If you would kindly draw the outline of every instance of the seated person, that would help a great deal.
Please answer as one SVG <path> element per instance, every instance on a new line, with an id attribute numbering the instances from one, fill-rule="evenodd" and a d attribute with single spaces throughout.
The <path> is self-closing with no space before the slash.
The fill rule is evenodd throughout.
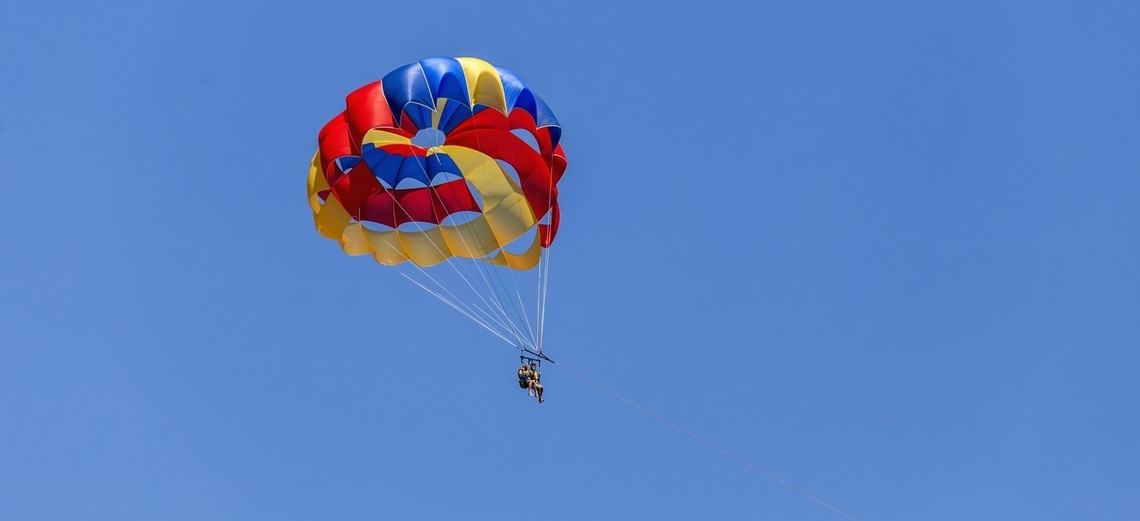
<path id="1" fill-rule="evenodd" d="M 543 394 L 543 387 L 540 382 L 541 374 L 538 370 L 535 363 L 531 362 L 528 372 L 530 382 L 530 386 L 536 394 L 539 403 L 544 403 Z"/>
<path id="2" fill-rule="evenodd" d="M 528 390 L 528 396 L 534 396 L 534 391 L 531 386 L 530 371 L 525 361 L 524 360 L 519 370 L 517 371 L 519 384 L 520 388 L 524 388 Z"/>

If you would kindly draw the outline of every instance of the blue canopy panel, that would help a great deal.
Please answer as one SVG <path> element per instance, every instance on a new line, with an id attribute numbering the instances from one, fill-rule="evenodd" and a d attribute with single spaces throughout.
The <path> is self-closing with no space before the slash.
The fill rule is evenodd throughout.
<path id="1" fill-rule="evenodd" d="M 384 96 L 395 119 L 397 126 L 401 123 L 402 113 L 411 102 L 429 108 L 429 123 L 430 121 L 430 110 L 435 108 L 435 102 L 424 71 L 419 63 L 413 63 L 396 69 L 383 77 L 382 82 Z M 417 121 L 417 128 L 425 128 L 420 126 Z"/>
<path id="2" fill-rule="evenodd" d="M 453 174 L 460 177 L 464 177 L 462 172 L 457 165 L 447 154 L 439 153 L 435 153 L 428 157 L 426 162 L 427 166 L 427 171 L 428 177 L 434 181 L 437 176 L 446 173 Z"/>
<path id="3" fill-rule="evenodd" d="M 334 160 L 334 161 L 341 172 L 347 173 L 360 162 L 361 158 L 357 156 L 343 156 Z"/>
<path id="4" fill-rule="evenodd" d="M 433 99 L 446 98 L 463 105 L 470 106 L 467 81 L 461 64 L 458 60 L 451 58 L 429 58 L 419 62 L 431 93 Z M 435 106 L 434 101 L 431 106 Z"/>
<path id="5" fill-rule="evenodd" d="M 413 179 L 425 185 L 430 185 L 435 178 L 444 173 L 449 173 L 463 178 L 463 173 L 452 159 L 445 154 L 435 153 L 428 157 L 415 155 L 402 155 L 388 152 L 371 144 L 365 144 L 362 148 L 362 158 L 376 176 L 389 188 L 394 188 L 406 179 Z"/>
<path id="6" fill-rule="evenodd" d="M 494 67 L 499 74 L 506 98 L 506 107 L 508 115 L 514 107 L 523 108 L 534 117 L 534 107 L 532 102 L 526 101 L 532 98 L 529 87 L 522 79 L 508 69 L 498 67 Z M 520 97 L 524 98 L 520 103 Z M 526 92 L 526 96 L 522 95 Z"/>
<path id="7" fill-rule="evenodd" d="M 549 127 L 553 146 L 557 146 L 560 139 L 561 131 L 560 126 L 553 112 L 549 107 L 539 96 L 535 95 L 526 83 L 514 73 L 507 69 L 495 67 L 499 74 L 506 94 L 507 110 L 508 115 L 513 108 L 520 108 L 530 114 L 535 121 L 537 128 Z"/>
<path id="8" fill-rule="evenodd" d="M 449 101 L 445 106 L 439 121 L 439 129 L 446 134 L 450 133 L 453 129 L 468 119 L 472 116 L 472 112 L 470 108 L 459 103 Z"/>
<path id="9" fill-rule="evenodd" d="M 413 123 L 416 129 L 423 129 L 431 127 L 432 121 L 433 109 L 415 102 L 411 102 L 403 107 L 403 109 L 411 122 Z"/>

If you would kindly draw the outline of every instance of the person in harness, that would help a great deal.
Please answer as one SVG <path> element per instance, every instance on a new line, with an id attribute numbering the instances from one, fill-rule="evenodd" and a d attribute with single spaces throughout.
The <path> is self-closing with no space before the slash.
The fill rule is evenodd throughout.
<path id="1" fill-rule="evenodd" d="M 544 402 L 543 395 L 543 387 L 540 382 L 541 377 L 541 373 L 537 368 L 536 363 L 532 361 L 530 364 L 528 374 L 530 382 L 530 387 L 534 392 L 540 404 Z"/>
<path id="2" fill-rule="evenodd" d="M 528 396 L 538 398 L 539 404 L 544 402 L 542 395 L 544 389 L 540 382 L 541 378 L 541 373 L 538 368 L 537 360 L 523 356 L 521 359 L 521 367 L 517 370 L 517 374 L 519 387 L 527 389 Z"/>
<path id="3" fill-rule="evenodd" d="M 520 387 L 528 390 L 528 396 L 533 397 L 535 392 L 531 385 L 530 370 L 525 360 L 523 360 L 520 368 L 517 372 L 518 376 L 518 382 Z"/>

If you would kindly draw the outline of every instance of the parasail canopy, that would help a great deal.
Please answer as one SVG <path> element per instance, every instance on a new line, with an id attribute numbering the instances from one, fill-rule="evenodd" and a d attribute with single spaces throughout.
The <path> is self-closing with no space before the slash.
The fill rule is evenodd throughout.
<path id="1" fill-rule="evenodd" d="M 319 134 L 319 148 L 311 164 L 307 192 L 318 232 L 338 242 L 349 255 L 371 255 L 381 264 L 394 265 L 409 261 L 421 266 L 434 266 L 453 256 L 477 259 L 522 270 L 537 266 L 543 249 L 553 244 L 559 222 L 557 185 L 567 165 L 560 141 L 561 129 L 552 111 L 516 74 L 475 58 L 432 58 L 401 67 L 347 95 L 345 110 L 328 122 Z M 506 248 L 524 237 L 527 242 Z"/>
<path id="2" fill-rule="evenodd" d="M 562 130 L 551 109 L 518 75 L 476 58 L 430 58 L 395 69 L 376 82 L 361 87 L 346 96 L 345 110 L 331 119 L 319 132 L 319 148 L 311 162 L 306 193 L 318 233 L 337 242 L 348 255 L 369 255 L 385 266 L 413 265 L 427 281 L 410 280 L 516 347 L 541 351 L 549 252 L 559 227 L 558 185 L 568 164 L 560 143 Z M 446 275 L 424 269 L 446 263 L 463 283 L 448 283 Z M 528 272 L 532 288 L 523 289 L 515 272 Z M 465 286 L 474 292 L 476 299 L 460 297 Z M 523 293 L 534 297 L 529 304 Z"/>

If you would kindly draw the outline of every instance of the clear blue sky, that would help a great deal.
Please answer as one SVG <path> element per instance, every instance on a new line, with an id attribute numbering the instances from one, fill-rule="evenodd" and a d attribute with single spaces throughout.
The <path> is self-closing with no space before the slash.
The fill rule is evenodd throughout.
<path id="1" fill-rule="evenodd" d="M 515 356 L 504 344 L 367 258 L 351 258 L 315 232 L 303 195 L 306 172 L 320 126 L 343 107 L 343 95 L 405 63 L 433 56 L 476 56 L 518 72 L 555 109 L 571 164 L 562 186 L 563 219 L 551 274 L 546 350 L 556 359 L 865 521 L 958 520 L 1119 520 L 1140 518 L 1140 44 L 1140 7 L 1130 2 L 877 2 L 311 2 L 38 2 L 0 2 L 0 396 L 0 520 L 747 519 L 837 520 L 842 518 L 553 367 L 545 372 L 549 401 L 539 407 L 514 385 Z"/>

